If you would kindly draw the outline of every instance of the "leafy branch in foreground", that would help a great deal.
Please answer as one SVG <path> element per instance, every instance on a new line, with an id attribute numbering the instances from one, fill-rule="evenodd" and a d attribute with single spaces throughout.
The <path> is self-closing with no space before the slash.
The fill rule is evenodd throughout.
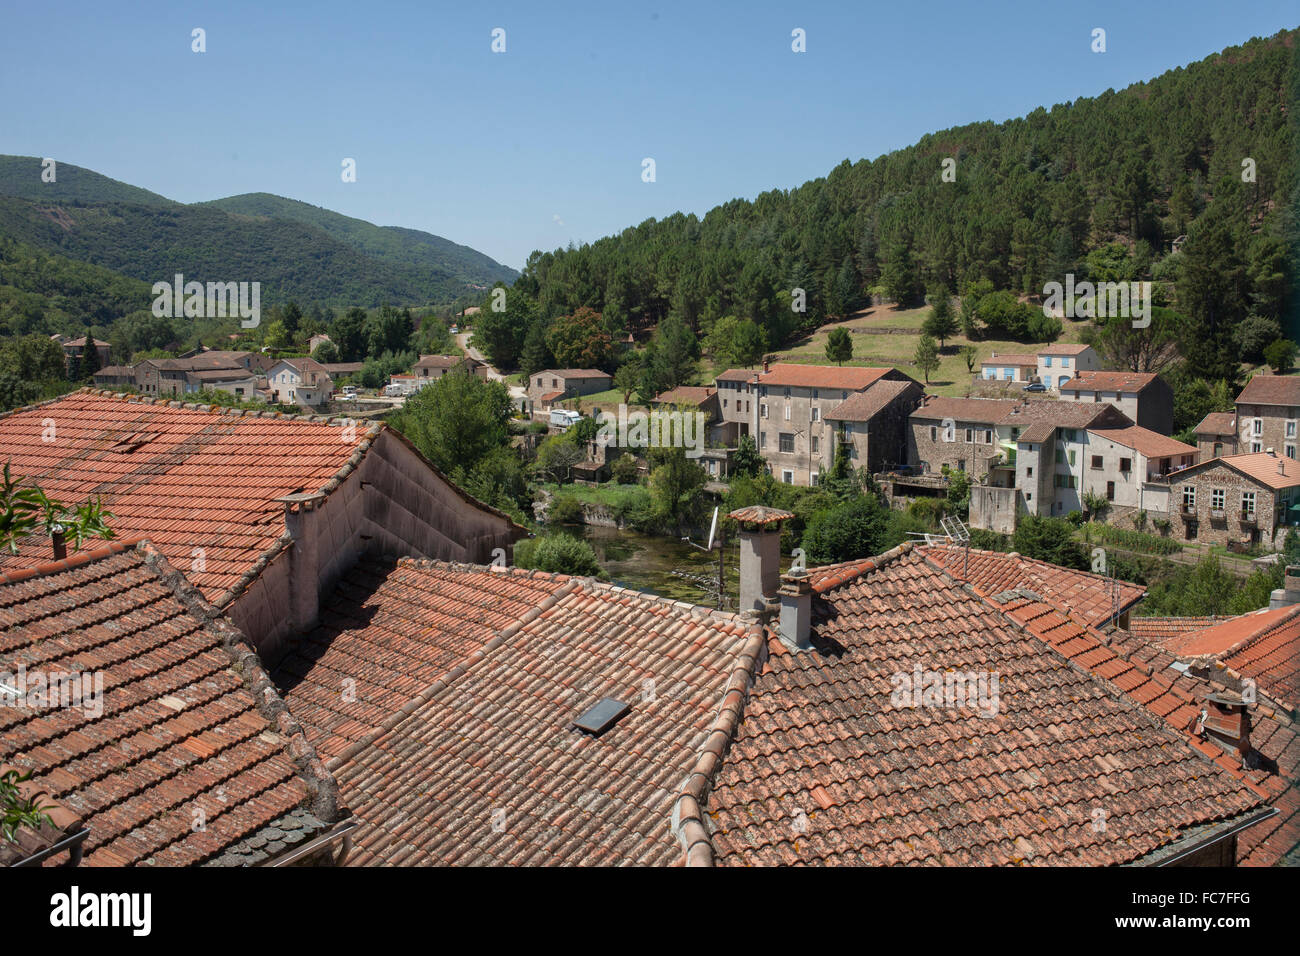
<path id="1" fill-rule="evenodd" d="M 16 555 L 21 540 L 40 531 L 51 537 L 61 535 L 78 548 L 86 538 L 112 539 L 115 533 L 108 527 L 107 520 L 115 516 L 104 509 L 101 499 L 88 500 L 78 507 L 70 507 L 49 498 L 37 485 L 23 486 L 21 478 L 13 479 L 7 462 L 0 473 L 0 545 Z"/>
<path id="2" fill-rule="evenodd" d="M 11 769 L 0 775 L 0 835 L 6 842 L 15 842 L 17 831 L 24 826 L 37 831 L 46 823 L 53 823 L 46 811 L 52 807 L 40 803 L 38 796 L 27 798 L 23 797 L 18 785 L 31 779 L 32 773 L 21 774 L 16 770 Z"/>

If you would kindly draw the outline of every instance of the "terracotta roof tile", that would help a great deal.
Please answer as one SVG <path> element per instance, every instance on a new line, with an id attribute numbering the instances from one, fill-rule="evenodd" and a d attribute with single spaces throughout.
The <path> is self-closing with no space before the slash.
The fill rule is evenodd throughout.
<path id="1" fill-rule="evenodd" d="M 1225 435 L 1236 436 L 1236 414 L 1231 412 L 1213 412 L 1206 415 L 1194 430 L 1197 435 L 1203 434 L 1221 436 Z"/>
<path id="2" fill-rule="evenodd" d="M 1017 864 L 1112 864 L 1136 860 L 1200 824 L 1235 818 L 1259 805 L 1254 791 L 1189 748 L 1183 738 L 1108 682 L 1066 659 L 997 604 L 972 593 L 906 545 L 863 565 L 859 575 L 834 574 L 839 583 L 814 597 L 814 651 L 782 654 L 774 637 L 767 670 L 758 676 L 702 816 L 710 833 L 688 849 L 688 862 L 736 864 L 822 863 L 860 865 L 912 863 Z M 917 667 L 938 673 L 995 671 L 1001 680 L 997 708 L 985 718 L 977 707 L 915 707 L 898 701 L 899 675 L 911 676 Z M 1043 602 L 1016 598 L 1028 617 L 1062 644 L 1079 637 L 1080 627 Z M 1094 826 L 1098 808 L 1105 813 L 1105 828 Z M 1078 653 L 1094 656 L 1095 644 Z"/>
<path id="3" fill-rule="evenodd" d="M 0 762 L 35 772 L 35 781 L 90 826 L 83 862 L 90 865 L 187 865 L 248 853 L 247 839 L 270 831 L 278 842 L 291 831 L 299 842 L 319 832 L 334 815 L 335 785 L 270 686 L 251 646 L 233 624 L 221 616 L 150 546 L 108 545 L 14 580 L 0 580 L 0 673 L 84 674 L 102 680 L 102 694 L 92 706 L 32 706 L 30 702 L 0 707 Z M 282 831 L 277 824 L 292 816 L 291 825 Z"/>
<path id="4" fill-rule="evenodd" d="M 1066 608 L 1087 623 L 1098 626 L 1132 608 L 1146 593 L 1145 587 L 1095 574 L 1063 567 L 1016 554 L 967 549 L 954 546 L 922 546 L 919 552 L 960 581 L 967 581 L 989 596 L 1019 589 L 1027 589 L 1052 605 Z"/>
<path id="5" fill-rule="evenodd" d="M 1095 371 L 1080 371 L 1068 381 L 1060 385 L 1061 390 L 1113 391 L 1132 392 L 1139 392 L 1146 389 L 1159 379 L 1158 374 L 1127 371 L 1099 370 Z"/>
<path id="6" fill-rule="evenodd" d="M 1300 376 L 1294 375 L 1282 376 L 1264 373 L 1260 373 L 1253 376 L 1236 399 L 1237 404 L 1264 405 L 1300 406 Z"/>
<path id="7" fill-rule="evenodd" d="M 234 410 L 139 399 L 83 390 L 51 402 L 0 416 L 0 458 L 10 463 L 13 474 L 36 482 L 48 496 L 71 506 L 99 496 L 113 516 L 110 525 L 120 537 L 146 537 L 186 573 L 209 600 L 218 600 L 283 534 L 283 506 L 274 499 L 296 492 L 321 490 L 355 456 L 366 452 L 378 427 L 343 430 L 341 422 L 293 416 L 266 417 Z M 24 540 L 18 554 L 0 553 L 0 571 L 23 567 L 48 558 L 48 538 Z M 202 549 L 206 568 L 194 567 L 195 549 Z"/>
<path id="8" fill-rule="evenodd" d="M 395 564 L 370 560 L 346 577 L 326 609 L 322 629 L 276 673 L 292 708 L 331 760 L 342 794 L 360 821 L 349 863 L 414 865 L 673 864 L 681 857 L 670 826 L 677 789 L 692 767 L 725 738 L 709 731 L 722 706 L 738 707 L 738 692 L 727 694 L 746 646 L 756 656 L 761 635 L 738 618 L 588 580 L 520 571 L 405 560 Z M 632 710 L 597 738 L 572 727 L 583 710 L 605 696 L 626 701 Z M 353 701 L 340 700 L 339 689 L 347 679 L 356 682 Z"/>
<path id="9" fill-rule="evenodd" d="M 882 379 L 872 384 L 864 391 L 855 393 L 826 413 L 825 418 L 829 420 L 865 422 L 870 420 L 897 398 L 914 387 L 920 393 L 920 387 L 909 381 Z"/>
<path id="10" fill-rule="evenodd" d="M 854 391 L 862 390 L 892 372 L 892 368 L 852 366 L 825 366 L 790 363 L 775 363 L 770 366 L 770 370 L 759 374 L 758 384 L 772 387 L 813 387 Z"/>
<path id="11" fill-rule="evenodd" d="M 1088 429 L 1091 434 L 1131 449 L 1149 458 L 1155 458 L 1193 455 L 1197 453 L 1197 448 L 1138 425 L 1132 425 L 1127 427 L 1111 428 L 1092 428 Z"/>

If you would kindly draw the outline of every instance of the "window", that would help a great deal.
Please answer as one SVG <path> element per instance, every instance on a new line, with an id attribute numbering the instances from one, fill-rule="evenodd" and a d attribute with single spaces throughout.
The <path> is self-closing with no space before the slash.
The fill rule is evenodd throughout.
<path id="1" fill-rule="evenodd" d="M 1253 517 L 1256 509 L 1256 492 L 1242 492 L 1242 512 L 1243 516 L 1249 515 Z"/>
<path id="2" fill-rule="evenodd" d="M 1284 452 L 1287 458 L 1294 459 L 1296 458 L 1296 445 L 1286 445 L 1284 448 Z"/>
<path id="3" fill-rule="evenodd" d="M 819 439 L 816 435 L 811 438 L 811 451 L 813 455 L 819 454 Z"/>
<path id="4" fill-rule="evenodd" d="M 1252 453 L 1258 453 L 1262 451 L 1262 443 L 1258 442 L 1252 442 L 1251 447 Z"/>
<path id="5" fill-rule="evenodd" d="M 768 417 L 768 407 L 767 403 L 762 403 L 760 407 L 760 415 L 763 419 Z"/>
<path id="6" fill-rule="evenodd" d="M 788 421 L 791 419 L 791 406 L 787 403 L 784 407 L 784 419 Z"/>
<path id="7" fill-rule="evenodd" d="M 791 398 L 791 387 L 785 387 L 783 391 L 783 398 L 787 400 Z"/>
<path id="8" fill-rule="evenodd" d="M 938 431 L 937 426 L 932 425 L 930 428 L 930 441 L 937 441 L 937 435 Z"/>
<path id="9" fill-rule="evenodd" d="M 793 472 L 789 470 L 782 470 L 782 482 L 788 484 L 793 484 Z"/>
<path id="10" fill-rule="evenodd" d="M 1223 443 L 1219 442 L 1215 442 L 1213 446 L 1213 457 L 1221 457 L 1223 450 Z"/>
<path id="11" fill-rule="evenodd" d="M 1132 458 L 1120 458 L 1119 463 L 1119 469 L 1121 473 L 1126 475 L 1132 471 Z"/>
<path id="12" fill-rule="evenodd" d="M 1074 475 L 1063 475 L 1059 474 L 1054 476 L 1054 481 L 1055 487 L 1072 489 L 1076 487 L 1076 480 Z"/>
<path id="13" fill-rule="evenodd" d="M 1072 468 L 1076 463 L 1076 450 L 1071 448 L 1068 452 L 1068 456 L 1069 464 Z"/>
<path id="14" fill-rule="evenodd" d="M 1196 488 L 1192 485 L 1184 485 L 1182 491 L 1182 498 L 1184 511 L 1189 512 L 1194 512 L 1196 507 Z"/>
<path id="15" fill-rule="evenodd" d="M 780 433 L 778 437 L 779 443 L 779 452 L 785 454 L 789 454 L 794 452 L 794 435 L 790 433 Z"/>
<path id="16" fill-rule="evenodd" d="M 1033 466 L 1026 466 L 1026 478 L 1032 478 L 1033 474 Z"/>
<path id="17" fill-rule="evenodd" d="M 1076 431 L 1073 429 L 1064 429 L 1063 434 L 1064 440 L 1068 442 L 1076 442 Z"/>
<path id="18" fill-rule="evenodd" d="M 1044 357 L 1044 366 L 1047 368 L 1051 368 L 1053 365 L 1053 359 L 1051 355 Z"/>
<path id="19" fill-rule="evenodd" d="M 1221 512 L 1224 510 L 1226 498 L 1226 491 L 1222 488 L 1213 488 L 1211 491 L 1211 510 Z"/>
<path id="20" fill-rule="evenodd" d="M 973 443 L 973 429 L 967 428 L 965 431 L 965 443 Z"/>
<path id="21" fill-rule="evenodd" d="M 1101 470 L 1103 467 L 1103 459 L 1101 455 L 1091 455 L 1091 463 L 1090 467 L 1094 470 Z"/>
<path id="22" fill-rule="evenodd" d="M 722 401 L 722 405 L 724 409 L 728 408 L 728 399 L 724 398 Z"/>
<path id="23" fill-rule="evenodd" d="M 760 431 L 759 436 L 759 447 L 762 449 L 766 449 L 766 431 Z"/>
<path id="24" fill-rule="evenodd" d="M 1296 437 L 1296 421 L 1287 421 L 1286 424 L 1285 437 L 1290 438 Z"/>
<path id="25" fill-rule="evenodd" d="M 965 472 L 966 468 L 965 469 L 965 464 L 966 464 L 964 460 L 960 460 L 957 462 L 958 470 L 961 472 Z"/>
<path id="26" fill-rule="evenodd" d="M 1262 418 L 1256 418 L 1252 420 L 1252 436 L 1262 436 Z"/>
<path id="27" fill-rule="evenodd" d="M 1106 488 L 1106 499 L 1113 502 L 1115 498 L 1115 485 L 1114 481 L 1107 481 Z"/>
<path id="28" fill-rule="evenodd" d="M 1055 462 L 1058 464 L 1065 464 L 1065 453 L 1063 449 L 1057 448 L 1055 451 Z"/>
<path id="29" fill-rule="evenodd" d="M 984 433 L 983 444 L 992 444 L 993 438 L 993 434 L 992 430 L 985 429 Z"/>
<path id="30" fill-rule="evenodd" d="M 816 422 L 820 421 L 820 411 L 819 407 L 815 406 L 811 409 L 811 421 Z"/>
<path id="31" fill-rule="evenodd" d="M 819 390 L 815 387 L 812 391 L 812 399 L 817 400 L 819 396 Z"/>

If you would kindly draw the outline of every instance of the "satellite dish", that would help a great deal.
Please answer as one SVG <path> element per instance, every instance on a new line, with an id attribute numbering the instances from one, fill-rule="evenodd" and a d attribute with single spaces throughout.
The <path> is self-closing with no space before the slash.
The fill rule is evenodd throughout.
<path id="1" fill-rule="evenodd" d="M 712 550 L 716 534 L 718 519 L 718 513 L 719 509 L 716 505 L 713 512 L 711 524 L 706 550 Z"/>

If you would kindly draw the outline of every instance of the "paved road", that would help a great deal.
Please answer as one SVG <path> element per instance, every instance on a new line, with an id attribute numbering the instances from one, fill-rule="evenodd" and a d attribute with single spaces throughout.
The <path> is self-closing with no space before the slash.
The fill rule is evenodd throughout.
<path id="1" fill-rule="evenodd" d="M 488 379 L 505 382 L 506 377 L 489 364 L 480 351 L 469 345 L 470 332 L 462 332 L 455 336 L 456 342 L 464 354 L 471 358 L 484 363 L 487 367 Z M 519 402 L 526 398 L 526 390 L 523 386 L 507 383 L 510 394 L 515 401 Z"/>

